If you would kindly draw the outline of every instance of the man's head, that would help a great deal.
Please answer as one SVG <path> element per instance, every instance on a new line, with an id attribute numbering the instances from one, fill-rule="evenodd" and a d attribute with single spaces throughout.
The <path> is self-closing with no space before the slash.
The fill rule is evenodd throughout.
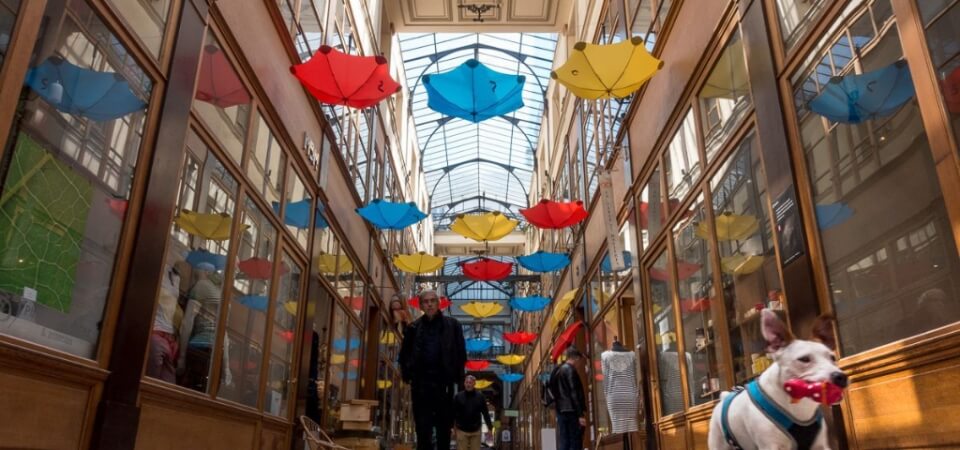
<path id="1" fill-rule="evenodd" d="M 466 391 L 473 391 L 475 388 L 476 382 L 476 378 L 472 375 L 467 375 L 464 380 L 464 386 Z"/>
<path id="2" fill-rule="evenodd" d="M 420 308 L 427 317 L 432 319 L 439 311 L 439 296 L 434 290 L 425 290 L 420 293 L 419 298 Z"/>
<path id="3" fill-rule="evenodd" d="M 575 346 L 571 346 L 566 349 L 564 353 L 565 357 L 565 362 L 572 365 L 576 367 L 584 360 L 583 355 Z"/>

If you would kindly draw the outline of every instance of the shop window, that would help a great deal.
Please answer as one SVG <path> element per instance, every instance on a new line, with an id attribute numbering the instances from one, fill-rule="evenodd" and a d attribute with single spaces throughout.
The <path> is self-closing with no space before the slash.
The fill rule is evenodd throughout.
<path id="1" fill-rule="evenodd" d="M 301 0 L 301 7 L 299 21 L 299 31 L 295 43 L 300 60 L 305 61 L 318 51 L 319 47 L 323 45 L 324 22 L 327 5 L 325 0 Z"/>
<path id="2" fill-rule="evenodd" d="M 593 397 L 596 407 L 595 425 L 601 435 L 609 435 L 611 426 L 604 386 L 604 376 L 601 356 L 603 352 L 610 350 L 615 340 L 622 339 L 619 329 L 619 308 L 613 307 L 604 314 L 603 319 L 594 325 L 592 342 L 593 346 L 591 353 L 593 367 L 590 373 L 593 379 Z"/>
<path id="3" fill-rule="evenodd" d="M 844 355 L 854 354 L 960 320 L 960 292 L 953 281 L 960 277 L 960 264 L 928 140 L 915 98 L 908 98 L 887 108 L 890 112 L 865 121 L 853 117 L 838 123 L 809 109 L 807 102 L 796 104 L 802 145 L 809 175 L 817 223 Z M 825 88 L 824 77 L 884 73 L 906 70 L 895 21 L 889 14 L 889 0 L 862 2 L 836 24 L 837 33 L 821 41 L 811 60 L 827 53 L 848 55 L 854 62 L 844 66 L 807 65 L 792 80 L 796 98 L 816 99 Z M 849 30 L 866 15 L 873 16 L 877 32 L 868 40 L 853 39 Z M 877 18 L 885 18 L 887 26 L 876 26 Z M 910 83 L 910 76 L 904 76 L 897 83 Z M 899 88 L 912 91 L 911 84 Z"/>
<path id="4" fill-rule="evenodd" d="M 361 349 L 363 346 L 363 336 L 360 329 L 351 321 L 349 326 L 350 330 L 350 345 L 348 347 L 348 363 L 346 369 L 345 381 L 344 402 L 358 398 L 358 387 L 360 383 L 362 362 L 362 356 Z"/>
<path id="5" fill-rule="evenodd" d="M 956 30 L 960 28 L 960 3 L 945 1 L 929 1 L 925 0 L 917 2 L 926 31 L 926 39 L 935 73 L 938 78 L 943 98 L 954 132 L 954 136 L 960 138 L 960 42 L 957 38 Z"/>
<path id="6" fill-rule="evenodd" d="M 326 384 L 320 391 L 321 396 L 326 399 L 326 414 L 325 427 L 332 433 L 338 429 L 339 413 L 340 404 L 344 398 L 346 370 L 348 366 L 348 355 L 350 344 L 348 333 L 348 319 L 345 312 L 334 303 L 334 315 L 330 338 L 330 344 L 329 371 Z"/>
<path id="7" fill-rule="evenodd" d="M 277 4 L 283 18 L 284 32 L 291 35 L 297 25 L 296 21 L 295 8 L 296 0 L 277 0 Z"/>
<path id="8" fill-rule="evenodd" d="M 13 29 L 16 23 L 17 16 L 20 6 L 20 0 L 0 0 L 0 67 L 2 67 L 13 33 Z"/>
<path id="9" fill-rule="evenodd" d="M 280 144 L 262 116 L 256 112 L 256 118 L 253 123 L 253 127 L 251 131 L 254 135 L 254 146 L 247 164 L 246 172 L 255 190 L 259 193 L 269 202 L 279 202 L 281 194 L 281 189 L 285 164 L 285 158 Z M 275 208 L 274 213 L 280 213 Z"/>
<path id="10" fill-rule="evenodd" d="M 238 166 L 242 160 L 244 144 L 248 132 L 251 96 L 230 60 L 225 49 L 218 41 L 212 31 L 208 31 L 202 53 L 193 105 L 193 109 L 201 118 L 209 131 Z"/>
<path id="11" fill-rule="evenodd" d="M 95 358 L 106 303 L 110 290 L 136 168 L 153 84 L 141 67 L 84 1 L 49 4 L 41 21 L 52 25 L 44 28 L 38 40 L 10 132 L 4 164 L 0 171 L 0 326 L 0 332 L 85 358 Z M 0 1 L 0 59 L 5 51 L 18 2 Z M 113 85 L 109 91 L 92 91 L 80 80 Z"/>
<path id="12" fill-rule="evenodd" d="M 751 103 L 750 88 L 746 65 L 742 39 L 739 30 L 736 30 L 725 45 L 698 96 L 705 147 L 708 162 L 712 160 L 740 122 Z"/>
<path id="13" fill-rule="evenodd" d="M 126 23 L 126 28 L 137 36 L 154 58 L 159 58 L 163 46 L 165 29 L 172 0 L 107 0 Z"/>
<path id="14" fill-rule="evenodd" d="M 293 363 L 294 349 L 297 338 L 296 331 L 298 310 L 302 301 L 303 271 L 298 263 L 289 255 L 285 253 L 281 262 L 278 300 L 275 302 L 267 377 L 267 385 L 263 401 L 264 409 L 271 414 L 284 417 L 287 413 L 294 383 Z"/>
<path id="15" fill-rule="evenodd" d="M 654 239 L 658 236 L 666 221 L 667 212 L 661 186 L 661 172 L 659 166 L 654 168 L 650 178 L 640 195 L 639 209 L 642 247 L 647 248 Z"/>
<path id="16" fill-rule="evenodd" d="M 308 374 L 309 378 L 306 387 L 305 414 L 316 422 L 321 423 L 324 415 L 323 403 L 325 399 L 324 395 L 327 391 L 325 379 L 332 362 L 329 356 L 331 338 L 329 332 L 332 298 L 327 290 L 322 287 L 310 293 L 309 303 L 319 306 L 314 308 L 314 315 L 312 324 L 308 324 L 311 329 L 310 356 Z"/>
<path id="17" fill-rule="evenodd" d="M 648 269 L 650 296 L 651 300 L 652 328 L 655 344 L 655 350 L 659 380 L 659 393 L 660 411 L 662 416 L 684 411 L 684 400 L 680 367 L 680 356 L 678 348 L 678 335 L 674 314 L 673 291 L 667 253 L 663 252 Z M 688 352 L 685 356 L 685 362 L 689 368 L 692 364 L 692 357 Z"/>
<path id="18" fill-rule="evenodd" d="M 780 30 L 784 45 L 788 50 L 794 47 L 811 27 L 816 24 L 816 20 L 820 15 L 826 6 L 832 2 L 825 0 L 776 0 L 777 9 L 780 25 Z"/>
<path id="19" fill-rule="evenodd" d="M 654 22 L 653 19 L 652 0 L 627 0 L 627 7 L 633 14 L 633 20 L 628 33 L 633 36 L 645 37 L 645 45 L 648 51 L 652 51 L 654 46 L 654 34 L 651 29 Z"/>
<path id="20" fill-rule="evenodd" d="M 670 213 L 674 212 L 687 194 L 699 179 L 702 171 L 696 136 L 695 121 L 692 110 L 689 110 L 679 128 L 669 144 L 665 161 L 664 170 L 667 186 L 667 194 L 668 198 L 667 205 Z"/>
<path id="21" fill-rule="evenodd" d="M 310 215 L 309 212 L 321 208 L 322 204 L 315 206 L 297 170 L 290 169 L 286 178 L 285 204 L 287 209 L 284 215 L 284 222 L 287 229 L 294 237 L 301 249 L 306 250 L 310 232 L 310 220 L 314 221 L 313 228 L 318 231 L 328 228 L 329 226 L 325 219 L 319 214 Z M 279 203 L 274 203 L 274 210 L 278 210 Z M 303 204 L 311 206 L 304 208 Z M 304 210 L 308 213 L 303 214 Z"/>

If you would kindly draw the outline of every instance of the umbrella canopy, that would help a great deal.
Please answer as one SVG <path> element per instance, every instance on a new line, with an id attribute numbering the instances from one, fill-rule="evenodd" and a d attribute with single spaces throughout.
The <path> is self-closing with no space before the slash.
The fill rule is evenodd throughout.
<path id="1" fill-rule="evenodd" d="M 681 311 L 688 313 L 693 312 L 702 312 L 710 310 L 710 299 L 705 297 L 701 297 L 699 298 L 695 298 L 681 299 L 680 302 Z"/>
<path id="2" fill-rule="evenodd" d="M 682 261 L 677 262 L 677 271 L 679 280 L 684 280 L 695 274 L 700 270 L 702 266 L 698 264 Z M 659 281 L 670 281 L 670 276 L 667 270 L 654 267 L 650 269 L 650 277 Z"/>
<path id="3" fill-rule="evenodd" d="M 513 271 L 513 263 L 507 263 L 485 258 L 478 258 L 480 259 L 467 263 L 462 263 L 461 267 L 465 276 L 470 279 L 476 281 L 494 281 L 503 279 L 510 275 Z"/>
<path id="4" fill-rule="evenodd" d="M 378 380 L 377 383 L 377 388 L 380 389 L 388 389 L 392 387 L 394 383 L 390 380 Z"/>
<path id="5" fill-rule="evenodd" d="M 396 334 L 389 331 L 385 331 L 381 333 L 379 343 L 382 344 L 391 346 L 398 344 L 398 338 Z"/>
<path id="6" fill-rule="evenodd" d="M 815 206 L 818 226 L 822 231 L 838 225 L 846 221 L 852 217 L 854 213 L 853 209 L 843 203 L 832 203 L 828 204 L 819 204 Z"/>
<path id="7" fill-rule="evenodd" d="M 960 67 L 958 67 L 953 70 L 940 82 L 944 98 L 948 111 L 955 114 L 960 114 Z"/>
<path id="8" fill-rule="evenodd" d="M 579 42 L 575 44 L 568 60 L 555 71 L 551 72 L 551 77 L 562 84 L 578 97 L 586 99 L 623 98 L 636 91 L 662 67 L 663 63 L 649 54 L 644 45 L 642 37 L 636 36 L 628 40 L 613 44 L 601 45 Z"/>
<path id="9" fill-rule="evenodd" d="M 433 256 L 422 251 L 414 254 L 401 254 L 394 256 L 393 261 L 396 267 L 404 272 L 416 274 L 422 274 L 436 271 L 444 265 L 445 258 Z"/>
<path id="10" fill-rule="evenodd" d="M 335 354 L 331 354 L 331 358 L 330 363 L 333 365 L 338 365 L 342 364 L 346 362 L 346 358 L 344 354 L 334 353 Z"/>
<path id="11" fill-rule="evenodd" d="M 479 242 L 490 241 L 496 241 L 508 235 L 515 229 L 519 222 L 515 220 L 511 219 L 497 211 L 477 214 L 462 214 L 458 216 L 450 226 L 450 230 L 462 236 Z"/>
<path id="12" fill-rule="evenodd" d="M 558 322 L 562 320 L 570 308 L 580 289 L 571 289 L 562 295 L 557 302 L 554 308 L 552 316 L 554 320 Z"/>
<path id="13" fill-rule="evenodd" d="M 523 375 L 518 373 L 504 373 L 502 374 L 498 374 L 498 377 L 504 382 L 511 383 L 519 381 L 523 379 Z"/>
<path id="14" fill-rule="evenodd" d="M 523 106 L 522 94 L 525 80 L 524 76 L 496 72 L 474 59 L 470 59 L 450 71 L 433 75 L 423 75 L 422 80 L 428 96 L 428 107 L 439 113 L 464 119 L 476 123 L 494 117 L 507 114 Z"/>
<path id="15" fill-rule="evenodd" d="M 344 352 L 359 349 L 360 345 L 360 338 L 350 338 L 349 341 L 345 338 L 337 338 L 333 340 L 332 347 L 334 351 L 339 352 Z"/>
<path id="16" fill-rule="evenodd" d="M 328 228 L 329 224 L 322 215 L 322 204 L 318 204 L 316 209 L 313 207 L 313 203 L 311 199 L 307 198 L 302 200 L 294 202 L 287 202 L 283 220 L 286 225 L 301 229 L 306 229 L 310 227 L 311 212 L 315 218 L 314 227 L 320 229 Z M 280 202 L 271 202 L 273 210 L 280 215 Z"/>
<path id="17" fill-rule="evenodd" d="M 733 240 L 743 240 L 748 238 L 757 232 L 759 228 L 759 222 L 756 217 L 749 215 L 739 215 L 729 212 L 725 212 L 715 217 L 715 224 L 718 240 L 724 241 Z M 695 235 L 704 240 L 709 239 L 709 231 L 707 222 L 701 222 L 696 225 Z"/>
<path id="18" fill-rule="evenodd" d="M 613 272 L 611 260 L 609 254 L 606 254 L 601 262 L 601 271 L 605 273 L 609 273 Z M 624 262 L 624 266 L 623 271 L 632 267 L 632 254 L 628 251 L 622 251 L 622 255 Z"/>
<path id="19" fill-rule="evenodd" d="M 533 342 L 536 338 L 537 334 L 529 332 L 519 331 L 517 332 L 504 332 L 503 335 L 504 339 L 513 344 L 521 345 L 526 344 Z"/>
<path id="20" fill-rule="evenodd" d="M 490 362 L 486 360 L 468 360 L 465 364 L 465 369 L 473 371 L 478 371 L 486 369 L 490 364 Z"/>
<path id="21" fill-rule="evenodd" d="M 551 352 L 551 359 L 556 360 L 565 349 L 574 342 L 577 333 L 584 325 L 582 321 L 576 321 L 576 322 L 567 327 L 558 337 L 553 346 Z"/>
<path id="22" fill-rule="evenodd" d="M 480 390 L 486 389 L 492 386 L 493 382 L 489 380 L 479 379 L 477 381 L 476 379 L 475 389 Z"/>
<path id="23" fill-rule="evenodd" d="M 439 309 L 444 310 L 450 307 L 452 303 L 447 297 L 443 296 L 439 298 Z M 420 308 L 420 300 L 419 296 L 413 296 L 408 300 L 408 304 L 412 307 L 419 310 Z"/>
<path id="24" fill-rule="evenodd" d="M 749 82 L 747 74 L 742 38 L 733 42 L 728 44 L 724 49 L 699 95 L 702 98 L 717 98 L 736 99 L 749 93 Z"/>
<path id="25" fill-rule="evenodd" d="M 217 45 L 210 45 L 204 46 L 204 51 L 201 64 L 195 98 L 223 109 L 244 104 L 250 104 L 251 97 L 226 56 Z"/>
<path id="26" fill-rule="evenodd" d="M 520 209 L 520 211 L 531 224 L 540 228 L 553 229 L 560 229 L 572 226 L 584 220 L 588 215 L 583 206 L 583 202 L 578 200 L 573 202 L 556 202 L 551 200 L 543 199 L 533 208 L 525 209 Z"/>
<path id="27" fill-rule="evenodd" d="M 145 108 L 147 104 L 133 92 L 128 82 L 119 74 L 111 72 L 101 72 L 79 67 L 57 56 L 51 56 L 42 63 L 27 72 L 25 83 L 46 102 L 61 112 L 85 117 L 97 121 L 113 120 Z"/>
<path id="28" fill-rule="evenodd" d="M 541 296 L 529 296 L 527 297 L 517 297 L 510 300 L 510 307 L 516 310 L 527 312 L 537 312 L 543 310 L 546 306 L 550 304 L 551 300 L 550 298 Z"/>
<path id="29" fill-rule="evenodd" d="M 465 339 L 465 348 L 467 352 L 484 352 L 488 350 L 492 347 L 492 341 L 488 339 L 475 338 Z"/>
<path id="30" fill-rule="evenodd" d="M 746 275 L 755 272 L 761 268 L 765 257 L 761 255 L 746 255 L 738 253 L 730 256 L 721 258 L 721 267 L 724 273 L 739 275 Z"/>
<path id="31" fill-rule="evenodd" d="M 383 56 L 367 57 L 349 55 L 324 44 L 306 63 L 292 66 L 291 71 L 311 94 L 322 103 L 349 106 L 356 108 L 364 108 L 373 106 L 401 89 L 400 85 L 390 77 L 387 60 Z"/>
<path id="32" fill-rule="evenodd" d="M 493 316 L 501 312 L 504 308 L 502 305 L 496 302 L 486 302 L 472 301 L 464 305 L 460 305 L 460 309 L 471 316 L 480 319 Z"/>
<path id="33" fill-rule="evenodd" d="M 298 307 L 298 303 L 295 301 L 286 301 L 283 306 L 285 311 L 291 315 L 296 315 Z"/>
<path id="34" fill-rule="evenodd" d="M 807 106 L 810 110 L 835 122 L 846 123 L 858 123 L 891 115 L 915 96 L 914 87 L 907 62 L 902 59 L 893 64 L 867 73 L 832 77 L 819 95 L 809 102 Z"/>
<path id="35" fill-rule="evenodd" d="M 377 228 L 385 230 L 401 230 L 422 220 L 428 216 L 419 210 L 415 203 L 411 202 L 405 203 L 393 202 L 388 200 L 378 199 L 373 200 L 365 207 L 356 209 L 358 214 Z"/>
<path id="36" fill-rule="evenodd" d="M 293 331 L 291 330 L 283 330 L 278 333 L 279 337 L 284 341 L 288 343 L 292 343 L 295 336 Z"/>
<path id="37" fill-rule="evenodd" d="M 189 234 L 201 237 L 208 240 L 221 241 L 229 239 L 231 230 L 232 217 L 224 213 L 199 213 L 188 210 L 182 210 L 174 220 L 178 227 Z M 242 224 L 241 231 L 247 229 L 250 225 Z"/>
<path id="38" fill-rule="evenodd" d="M 266 311 L 269 301 L 268 297 L 263 295 L 244 295 L 238 297 L 238 302 L 243 305 L 251 309 L 258 311 Z"/>
<path id="39" fill-rule="evenodd" d="M 540 273 L 551 272 L 563 269 L 570 263 L 570 259 L 568 255 L 564 253 L 553 253 L 540 250 L 532 254 L 523 256 L 516 258 L 520 265 L 526 269 L 531 271 Z"/>
<path id="40" fill-rule="evenodd" d="M 317 268 L 319 273 L 324 274 L 329 274 L 350 273 L 353 269 L 352 263 L 346 255 L 342 255 L 338 258 L 336 254 L 332 254 L 322 252 L 314 258 L 314 264 Z"/>
<path id="41" fill-rule="evenodd" d="M 364 306 L 365 298 L 362 296 L 351 296 L 344 298 L 344 301 L 349 304 L 352 310 L 357 311 L 362 311 Z"/>
<path id="42" fill-rule="evenodd" d="M 522 363 L 525 359 L 524 355 L 512 354 L 505 355 L 500 355 L 496 357 L 497 361 L 505 365 L 516 365 Z"/>
<path id="43" fill-rule="evenodd" d="M 254 279 L 265 280 L 270 279 L 272 274 L 273 262 L 265 258 L 257 257 L 248 259 L 238 262 L 238 269 L 245 275 L 247 279 Z M 280 274 L 281 276 L 289 270 L 285 264 L 280 264 Z"/>
<path id="44" fill-rule="evenodd" d="M 202 263 L 208 263 L 214 266 L 215 270 L 220 271 L 224 270 L 226 265 L 227 256 L 210 252 L 205 249 L 197 249 L 188 252 L 185 261 L 195 268 Z"/>

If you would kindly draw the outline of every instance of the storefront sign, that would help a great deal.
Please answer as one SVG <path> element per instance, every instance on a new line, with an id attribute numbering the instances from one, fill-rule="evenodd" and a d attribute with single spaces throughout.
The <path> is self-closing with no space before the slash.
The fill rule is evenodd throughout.
<path id="1" fill-rule="evenodd" d="M 503 412 L 503 416 L 506 417 L 519 417 L 519 411 L 517 410 L 504 410 Z"/>
<path id="2" fill-rule="evenodd" d="M 622 270 L 626 267 L 623 255 L 624 246 L 619 234 L 619 224 L 617 218 L 617 211 L 613 194 L 612 184 L 612 177 L 610 171 L 602 171 L 599 178 L 599 187 L 601 198 L 601 210 L 605 224 L 607 239 L 607 249 L 611 272 L 617 272 Z"/>
<path id="3" fill-rule="evenodd" d="M 303 147 L 307 160 L 314 169 L 317 169 L 319 162 L 319 155 L 317 151 L 315 142 L 305 132 L 304 138 L 304 142 Z"/>
<path id="4" fill-rule="evenodd" d="M 793 185 L 790 185 L 786 191 L 776 198 L 772 205 L 773 212 L 775 216 L 777 233 L 780 252 L 781 266 L 785 266 L 804 254 L 804 242 L 802 225 L 795 197 Z"/>

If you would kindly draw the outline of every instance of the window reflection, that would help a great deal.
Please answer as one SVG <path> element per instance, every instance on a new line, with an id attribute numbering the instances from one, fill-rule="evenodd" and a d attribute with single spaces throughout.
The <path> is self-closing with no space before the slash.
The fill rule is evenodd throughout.
<path id="1" fill-rule="evenodd" d="M 14 26 L 16 22 L 17 16 L 20 6 L 20 0 L 0 0 L 0 67 L 2 67 L 11 39 Z"/>
<path id="2" fill-rule="evenodd" d="M 164 34 L 170 8 L 171 0 L 108 0 L 127 24 L 126 29 L 131 31 L 138 37 L 154 58 L 159 58 L 163 43 Z"/>
<path id="3" fill-rule="evenodd" d="M 329 370 L 326 387 L 326 393 L 323 394 L 326 399 L 326 419 L 325 424 L 330 432 L 334 432 L 338 428 L 339 408 L 341 402 L 344 398 L 344 388 L 345 376 L 348 358 L 348 319 L 344 311 L 334 303 L 334 315 L 333 326 L 331 330 L 330 343 Z"/>
<path id="4" fill-rule="evenodd" d="M 605 395 L 603 367 L 601 357 L 602 353 L 611 349 L 614 340 L 620 338 L 619 323 L 619 309 L 613 306 L 593 328 L 593 333 L 591 357 L 593 366 L 591 371 L 593 386 L 593 398 L 597 408 L 595 422 L 599 432 L 605 435 L 609 434 L 611 425 L 609 415 L 607 401 Z"/>
<path id="5" fill-rule="evenodd" d="M 707 161 L 711 160 L 739 123 L 751 102 L 749 83 L 742 40 L 738 29 L 729 39 L 698 96 L 702 118 L 702 123 Z"/>
<path id="6" fill-rule="evenodd" d="M 249 93 L 226 54 L 222 46 L 212 32 L 208 32 L 202 53 L 193 108 L 198 113 L 209 130 L 237 164 L 241 164 L 243 148 L 248 126 L 251 98 Z"/>
<path id="7" fill-rule="evenodd" d="M 257 113 L 251 131 L 254 135 L 254 142 L 253 151 L 248 159 L 246 172 L 252 183 L 255 190 L 261 194 L 268 202 L 279 202 L 281 193 L 281 186 L 285 164 L 285 158 L 281 146 L 261 114 Z M 280 213 L 276 209 L 274 213 Z"/>
<path id="8" fill-rule="evenodd" d="M 803 36 L 809 28 L 816 20 L 826 5 L 830 3 L 826 0 L 777 0 L 776 3 L 780 21 L 782 35 L 784 46 L 788 49 L 792 48 Z"/>
<path id="9" fill-rule="evenodd" d="M 671 213 L 676 210 L 678 205 L 698 180 L 701 173 L 700 156 L 696 136 L 694 115 L 691 109 L 686 115 L 680 127 L 669 144 L 665 161 L 664 170 L 667 186 L 668 206 Z"/>
<path id="10" fill-rule="evenodd" d="M 660 411 L 663 416 L 682 411 L 684 407 L 683 391 L 680 368 L 680 357 L 677 342 L 676 322 L 674 317 L 673 292 L 667 254 L 663 252 L 648 269 L 653 325 L 652 330 L 656 346 L 657 364 L 659 377 L 660 405 Z M 688 352 L 685 359 L 688 367 L 692 365 L 692 359 Z"/>
<path id="11" fill-rule="evenodd" d="M 641 234 L 643 248 L 647 248 L 652 241 L 656 239 L 663 227 L 667 217 L 668 213 L 661 186 L 661 174 L 659 166 L 654 168 L 651 176 L 640 195 L 639 209 Z"/>
<path id="12" fill-rule="evenodd" d="M 918 1 L 917 5 L 926 29 L 926 39 L 934 69 L 938 78 L 945 105 L 950 117 L 955 136 L 960 136 L 960 46 L 956 37 L 956 31 L 960 26 L 960 3 L 945 1 Z"/>
<path id="13" fill-rule="evenodd" d="M 293 381 L 292 364 L 294 348 L 297 340 L 296 331 L 298 309 L 301 302 L 302 269 L 288 254 L 284 254 L 281 265 L 279 295 L 274 310 L 273 326 L 267 375 L 267 386 L 264 396 L 264 409 L 269 413 L 280 416 L 285 416 L 292 393 L 291 388 L 295 386 Z M 284 273 L 285 268 L 290 270 Z"/>

